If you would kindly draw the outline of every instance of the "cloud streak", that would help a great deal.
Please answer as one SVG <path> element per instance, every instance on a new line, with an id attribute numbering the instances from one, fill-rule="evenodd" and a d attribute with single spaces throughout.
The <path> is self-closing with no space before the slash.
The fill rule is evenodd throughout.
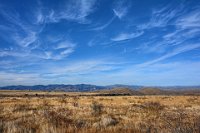
<path id="1" fill-rule="evenodd" d="M 2 10 L 0 10 L 0 14 L 6 19 L 11 26 L 7 25 L 7 28 L 9 28 L 10 33 L 9 33 L 14 42 L 19 45 L 23 47 L 27 47 L 31 44 L 35 42 L 37 39 L 37 32 L 41 30 L 41 27 L 38 27 L 29 23 L 28 23 L 21 19 L 21 17 L 19 13 L 14 11 Z"/>
<path id="2" fill-rule="evenodd" d="M 96 0 L 79 0 L 73 1 L 75 0 L 68 0 L 64 5 L 60 11 L 51 9 L 49 13 L 46 18 L 46 22 L 52 22 L 52 23 L 61 21 L 62 20 L 74 21 L 80 23 L 85 23 L 87 20 L 87 16 L 88 16 L 94 11 L 95 7 Z M 38 18 L 42 18 L 44 17 L 40 17 Z"/>
<path id="3" fill-rule="evenodd" d="M 179 27 L 183 29 L 192 28 L 200 28 L 200 8 L 198 9 L 197 9 L 190 13 L 186 15 L 181 16 L 177 21 L 176 23 L 177 27 Z"/>
<path id="4" fill-rule="evenodd" d="M 121 41 L 128 40 L 139 37 L 140 36 L 144 33 L 142 30 L 141 32 L 131 33 L 122 33 L 118 35 L 115 37 L 111 38 L 111 41 Z"/>
<path id="5" fill-rule="evenodd" d="M 188 45 L 179 47 L 168 53 L 158 58 L 154 59 L 150 61 L 148 61 L 138 65 L 138 67 L 145 67 L 156 63 L 160 62 L 169 58 L 177 55 L 180 54 L 190 51 L 195 49 L 200 48 L 200 44 L 192 44 Z"/>
<path id="6" fill-rule="evenodd" d="M 163 29 L 172 29 L 167 27 L 173 27 L 172 31 L 165 33 L 160 35 L 148 42 L 143 45 L 139 46 L 138 50 L 142 50 L 147 53 L 165 53 L 168 49 L 172 49 L 178 45 L 189 44 L 191 43 L 193 39 L 199 37 L 200 33 L 199 25 L 200 21 L 198 16 L 200 11 L 199 8 L 194 8 L 196 9 L 189 12 L 186 12 L 186 6 L 182 4 L 178 5 L 176 9 L 171 9 L 170 3 L 168 6 L 158 9 L 154 9 L 152 12 L 151 18 L 148 23 L 141 24 L 136 27 L 140 30 L 145 31 L 150 31 L 154 29 L 152 28 Z"/>
<path id="7" fill-rule="evenodd" d="M 63 59 L 67 57 L 74 52 L 74 50 L 76 46 L 76 44 L 68 40 L 63 40 L 59 42 L 57 42 L 59 43 L 54 45 L 56 46 L 49 46 L 49 48 L 42 51 L 39 52 L 41 52 L 41 56 L 39 56 L 39 58 L 48 59 L 55 60 L 59 60 Z"/>
<path id="8" fill-rule="evenodd" d="M 97 31 L 102 30 L 106 28 L 115 20 L 116 16 L 113 16 L 109 21 L 102 25 L 94 28 L 88 30 Z"/>
<path id="9" fill-rule="evenodd" d="M 171 9 L 171 6 L 169 5 L 167 6 L 166 6 L 160 9 L 154 9 L 152 12 L 150 20 L 147 23 L 136 26 L 139 28 L 137 29 L 144 30 L 154 28 L 164 27 L 168 25 L 173 25 L 173 19 L 179 17 L 183 10 L 184 5 L 180 5 L 174 9 Z"/>
<path id="10" fill-rule="evenodd" d="M 116 16 L 120 19 L 121 19 L 127 15 L 128 11 L 128 10 L 130 7 L 130 2 L 127 0 L 121 0 L 117 1 L 115 4 L 114 2 L 114 6 L 113 11 Z"/>

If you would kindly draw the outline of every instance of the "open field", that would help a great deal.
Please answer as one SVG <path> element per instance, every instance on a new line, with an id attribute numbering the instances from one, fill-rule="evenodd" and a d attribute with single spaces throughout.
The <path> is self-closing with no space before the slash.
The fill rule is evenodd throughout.
<path id="1" fill-rule="evenodd" d="M 123 96 L 88 96 L 92 93 L 82 93 L 42 92 L 33 92 L 11 91 L 1 91 L 1 95 L 5 95 L 0 98 L 0 133 L 66 133 L 70 132 L 91 133 L 99 132 L 106 133 L 114 132 L 143 133 L 186 133 L 200 133 L 200 96 Z M 84 94 L 84 96 L 79 96 L 80 94 Z"/>
<path id="2" fill-rule="evenodd" d="M 0 90 L 0 97 L 55 97 L 68 96 L 72 96 L 87 95 L 94 95 L 98 93 L 84 92 L 86 93 L 82 92 L 61 92 L 57 91 L 59 92 L 45 91 L 30 91 L 26 90 L 28 91 L 14 90 Z"/>

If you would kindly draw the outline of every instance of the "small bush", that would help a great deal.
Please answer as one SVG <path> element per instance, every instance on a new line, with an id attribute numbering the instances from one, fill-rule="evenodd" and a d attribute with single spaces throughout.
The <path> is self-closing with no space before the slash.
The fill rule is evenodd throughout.
<path id="1" fill-rule="evenodd" d="M 96 103 L 98 102 L 93 102 L 91 106 L 92 110 L 92 114 L 96 116 L 100 115 L 102 112 L 102 108 L 103 108 L 102 104 Z"/>
<path id="2" fill-rule="evenodd" d="M 156 114 L 160 112 L 160 111 L 164 109 L 164 106 L 162 105 L 158 102 L 147 102 L 146 104 L 145 102 L 143 106 L 145 110 L 149 113 L 156 113 Z"/>

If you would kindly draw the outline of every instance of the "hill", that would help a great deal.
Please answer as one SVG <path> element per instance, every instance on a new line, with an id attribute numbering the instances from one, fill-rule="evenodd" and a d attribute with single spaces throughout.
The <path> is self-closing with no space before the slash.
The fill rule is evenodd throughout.
<path id="1" fill-rule="evenodd" d="M 176 94 L 176 91 L 172 90 L 166 90 L 155 88 L 143 88 L 139 90 L 139 92 L 145 95 L 163 95 Z"/>
<path id="2" fill-rule="evenodd" d="M 132 89 L 126 88 L 115 88 L 111 89 L 107 89 L 96 91 L 94 91 L 100 94 L 104 94 L 117 95 L 141 95 L 143 94 L 138 91 Z"/>

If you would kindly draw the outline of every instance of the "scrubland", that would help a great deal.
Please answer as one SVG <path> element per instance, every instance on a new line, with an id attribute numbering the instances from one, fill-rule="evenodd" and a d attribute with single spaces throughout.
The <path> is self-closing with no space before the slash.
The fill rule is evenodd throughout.
<path id="1" fill-rule="evenodd" d="M 21 97 L 0 97 L 0 133 L 72 133 L 137 133 L 200 133 L 200 96 L 81 96 L 71 95 L 73 96 L 62 95 L 53 97 L 43 96 L 33 96 L 31 97 L 26 95 Z"/>

